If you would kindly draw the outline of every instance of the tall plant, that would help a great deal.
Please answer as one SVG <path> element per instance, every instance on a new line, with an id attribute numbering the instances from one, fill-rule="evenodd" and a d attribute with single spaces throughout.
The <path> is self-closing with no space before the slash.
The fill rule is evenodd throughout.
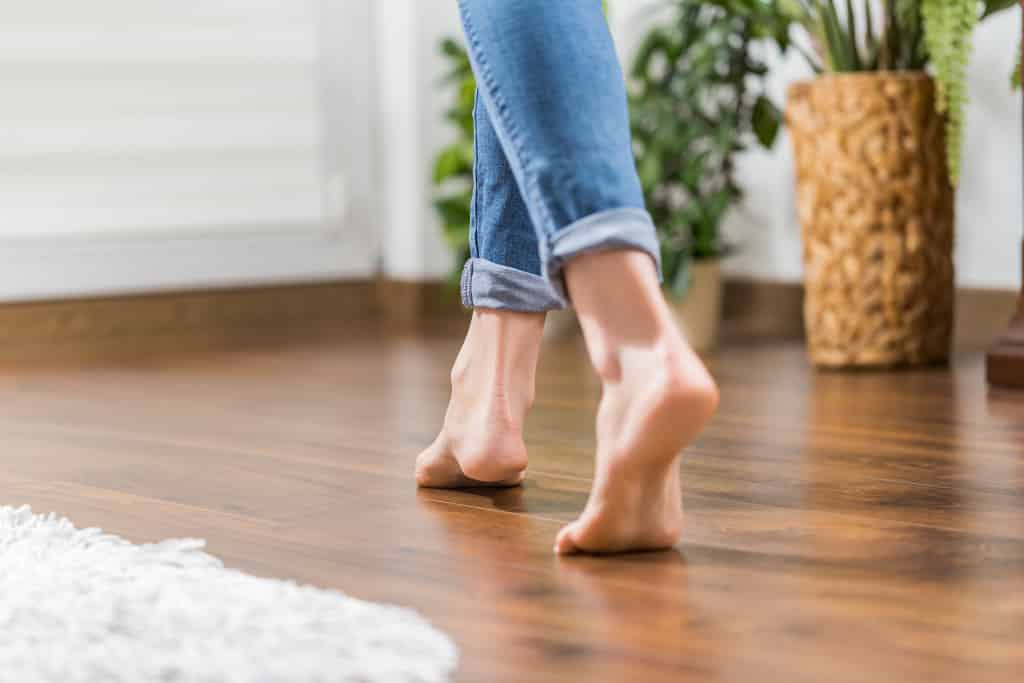
<path id="1" fill-rule="evenodd" d="M 666 286 L 669 292 L 681 297 L 689 286 L 689 266 L 692 260 L 720 257 L 726 248 L 721 236 L 721 225 L 727 210 L 742 196 L 735 177 L 735 156 L 756 141 L 770 147 L 779 129 L 779 112 L 764 93 L 763 80 L 768 68 L 752 52 L 754 42 L 773 33 L 768 14 L 763 20 L 700 0 L 674 0 L 674 20 L 651 30 L 637 50 L 631 74 L 631 106 L 634 149 L 647 207 L 658 227 Z M 776 37 L 784 41 L 784 31 Z"/>

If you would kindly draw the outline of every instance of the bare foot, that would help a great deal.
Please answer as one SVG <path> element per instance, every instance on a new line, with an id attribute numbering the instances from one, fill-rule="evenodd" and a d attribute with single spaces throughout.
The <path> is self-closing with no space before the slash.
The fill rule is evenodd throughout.
<path id="1" fill-rule="evenodd" d="M 679 471 L 680 451 L 696 435 L 713 413 L 717 403 L 717 394 L 713 383 L 698 359 L 688 357 L 685 349 L 657 349 L 646 354 L 633 351 L 632 367 L 617 381 L 606 380 L 597 420 L 597 468 L 592 490 L 586 508 L 578 520 L 562 529 L 553 548 L 560 554 L 577 552 L 606 553 L 669 548 L 678 542 L 682 528 L 682 510 Z"/>
<path id="2" fill-rule="evenodd" d="M 669 548 L 678 541 L 683 527 L 679 467 L 680 452 L 700 431 L 717 408 L 718 390 L 701 361 L 682 338 L 663 299 L 649 257 L 639 252 L 616 251 L 583 256 L 569 263 L 566 276 L 594 365 L 603 381 L 603 394 L 597 417 L 597 470 L 591 493 L 583 514 L 559 533 L 554 547 L 555 553 L 608 553 Z"/>
<path id="3" fill-rule="evenodd" d="M 421 487 L 454 488 L 481 486 L 516 486 L 523 480 L 527 462 L 527 453 L 522 437 L 522 428 L 526 414 L 534 398 L 536 364 L 543 331 L 544 314 L 521 313 L 476 308 L 463 346 L 452 369 L 452 393 L 441 432 L 432 444 L 417 457 L 416 480 Z"/>

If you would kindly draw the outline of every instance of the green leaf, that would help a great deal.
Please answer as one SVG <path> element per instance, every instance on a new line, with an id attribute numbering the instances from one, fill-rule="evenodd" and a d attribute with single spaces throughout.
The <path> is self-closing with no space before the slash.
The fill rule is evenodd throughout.
<path id="1" fill-rule="evenodd" d="M 832 0 L 825 0 L 822 8 L 829 49 L 832 58 L 833 70 L 841 72 L 853 71 L 853 59 L 850 54 L 848 42 L 848 37 L 844 32 L 839 19 L 838 13 Z"/>
<path id="2" fill-rule="evenodd" d="M 656 151 L 650 151 L 641 158 L 638 165 L 638 174 L 643 188 L 647 189 L 656 187 L 660 181 L 662 176 L 661 162 Z"/>
<path id="3" fill-rule="evenodd" d="M 476 89 L 476 84 L 475 79 L 471 77 L 466 77 L 459 85 L 456 103 L 456 107 L 461 113 L 471 115 L 475 103 Z"/>
<path id="4" fill-rule="evenodd" d="M 1019 0 L 984 0 L 984 11 L 981 18 L 984 19 L 995 13 L 1008 9 L 1017 5 Z"/>
<path id="5" fill-rule="evenodd" d="M 680 260 L 669 283 L 668 289 L 671 296 L 678 300 L 684 298 L 688 292 L 692 284 L 691 258 L 684 254 Z"/>
<path id="6" fill-rule="evenodd" d="M 636 50 L 633 62 L 632 77 L 636 79 L 643 80 L 652 77 L 651 68 L 656 55 L 663 55 L 668 45 L 669 40 L 664 30 L 656 28 L 645 36 Z"/>
<path id="7" fill-rule="evenodd" d="M 453 250 L 460 251 L 469 246 L 470 232 L 470 225 L 467 221 L 466 223 L 444 223 L 442 226 L 442 234 L 445 241 Z"/>
<path id="8" fill-rule="evenodd" d="M 445 239 L 453 248 L 460 249 L 469 243 L 471 192 L 438 199 L 434 204 L 440 216 Z"/>
<path id="9" fill-rule="evenodd" d="M 865 68 L 872 70 L 877 69 L 878 65 L 879 45 L 875 32 L 873 10 L 873 2 L 864 2 L 865 12 Z"/>
<path id="10" fill-rule="evenodd" d="M 467 53 L 465 49 L 454 38 L 448 37 L 441 40 L 441 51 L 443 55 L 457 60 L 465 57 Z"/>
<path id="11" fill-rule="evenodd" d="M 721 223 L 725 213 L 733 199 L 732 193 L 727 189 L 722 189 L 715 193 L 710 197 L 705 210 L 705 216 L 709 225 L 716 227 Z M 713 250 L 715 245 L 711 242 L 708 246 Z"/>
<path id="12" fill-rule="evenodd" d="M 704 151 L 691 158 L 686 160 L 681 177 L 683 185 L 692 190 L 698 188 L 700 181 L 709 175 L 707 168 L 706 162 L 711 155 L 709 151 Z"/>
<path id="13" fill-rule="evenodd" d="M 783 20 L 797 21 L 806 16 L 806 12 L 799 0 L 777 0 L 769 12 L 775 13 Z"/>
<path id="14" fill-rule="evenodd" d="M 846 0 L 846 8 L 847 12 L 846 25 L 847 40 L 849 47 L 849 51 L 853 68 L 858 71 L 862 69 L 862 64 L 859 53 L 858 39 L 855 14 L 853 7 L 853 0 Z"/>
<path id="15" fill-rule="evenodd" d="M 971 35 L 978 19 L 977 4 L 972 0 L 922 0 L 920 9 L 924 25 L 925 41 L 935 75 L 937 111 L 946 113 L 946 132 L 947 158 L 950 180 L 953 186 L 958 185 L 961 156 L 961 147 L 967 98 L 966 69 L 971 47 Z"/>
<path id="16" fill-rule="evenodd" d="M 730 121 L 724 115 L 720 124 L 714 134 L 712 141 L 719 152 L 723 155 L 730 153 L 733 149 L 737 136 L 737 132 Z"/>
<path id="17" fill-rule="evenodd" d="M 473 155 L 472 144 L 461 141 L 448 146 L 439 153 L 435 161 L 433 178 L 436 185 L 454 177 L 463 176 L 472 173 Z"/>
<path id="18" fill-rule="evenodd" d="M 780 111 L 768 97 L 761 95 L 755 102 L 752 112 L 752 125 L 759 143 L 766 148 L 771 148 L 777 138 L 781 125 L 782 116 Z"/>

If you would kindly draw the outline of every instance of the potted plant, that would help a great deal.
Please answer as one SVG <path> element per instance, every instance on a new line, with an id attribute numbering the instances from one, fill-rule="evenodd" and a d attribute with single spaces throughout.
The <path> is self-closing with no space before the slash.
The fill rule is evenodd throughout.
<path id="1" fill-rule="evenodd" d="M 864 367 L 932 363 L 946 360 L 952 342 L 954 275 L 952 256 L 954 228 L 954 188 L 958 179 L 966 91 L 965 74 L 972 31 L 978 21 L 1015 4 L 1015 0 L 847 0 L 842 12 L 833 0 L 800 0 L 787 10 L 795 25 L 802 28 L 807 40 L 801 49 L 817 76 L 789 87 L 786 116 L 795 154 L 799 219 L 803 230 L 806 296 L 805 315 L 809 354 L 814 364 L 831 367 Z"/>
<path id="2" fill-rule="evenodd" d="M 694 0 L 674 0 L 672 21 L 653 28 L 640 44 L 631 70 L 630 101 L 635 156 L 647 206 L 659 231 L 665 292 L 689 341 L 699 351 L 713 347 L 720 322 L 721 281 L 720 259 L 729 251 L 720 231 L 726 214 L 743 196 L 734 176 L 736 155 L 756 142 L 771 147 L 779 129 L 780 113 L 763 92 L 766 67 L 752 52 L 753 44 L 767 36 L 765 18 L 734 10 L 730 2 L 710 3 Z M 779 38 L 785 44 L 780 27 Z"/>

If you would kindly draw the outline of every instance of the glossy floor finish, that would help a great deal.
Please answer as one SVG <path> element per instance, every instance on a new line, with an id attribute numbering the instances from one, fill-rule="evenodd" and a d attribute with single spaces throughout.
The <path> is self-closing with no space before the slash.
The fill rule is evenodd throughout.
<path id="1" fill-rule="evenodd" d="M 370 330 L 317 346 L 195 354 L 107 367 L 54 369 L 5 367 L 0 371 L 0 503 L 58 511 L 82 526 L 97 525 L 140 542 L 180 535 L 206 537 L 213 552 L 243 570 L 339 588 L 358 597 L 413 606 L 454 636 L 462 650 L 461 681 L 1020 681 L 1024 669 L 1024 394 L 990 393 L 984 385 L 981 354 L 959 356 L 953 369 L 864 374 L 815 373 L 807 367 L 800 344 L 766 344 L 726 349 L 710 360 L 723 394 L 721 412 L 684 459 L 685 540 L 675 551 L 606 559 L 552 556 L 555 532 L 583 507 L 592 471 L 592 422 L 599 389 L 575 341 L 546 348 L 539 376 L 538 399 L 526 431 L 532 462 L 525 487 L 502 491 L 416 491 L 411 474 L 415 453 L 433 437 L 444 413 L 448 370 L 461 328 L 447 334 L 393 336 Z"/>

